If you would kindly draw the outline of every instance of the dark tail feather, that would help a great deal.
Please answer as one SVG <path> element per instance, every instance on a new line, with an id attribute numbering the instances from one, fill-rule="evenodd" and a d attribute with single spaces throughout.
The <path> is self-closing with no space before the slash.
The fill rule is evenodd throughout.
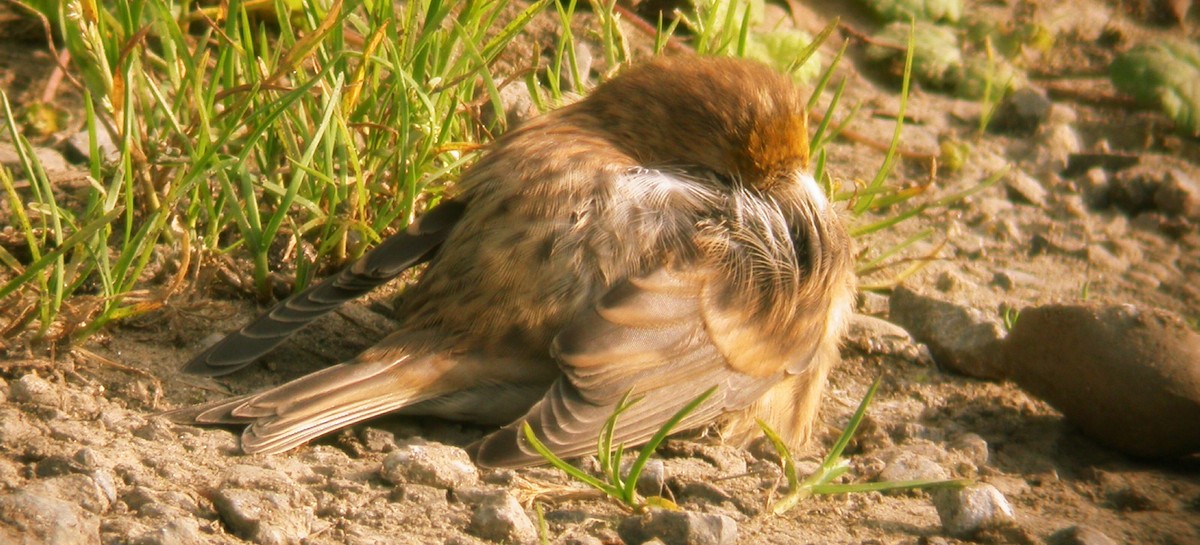
<path id="1" fill-rule="evenodd" d="M 338 274 L 289 297 L 239 331 L 232 333 L 194 358 L 182 368 L 185 372 L 213 376 L 229 374 L 247 365 L 276 347 L 292 334 L 317 318 L 393 279 L 407 269 L 428 260 L 440 244 L 444 242 L 465 209 L 465 205 L 455 201 L 445 201 L 428 212 L 406 231 L 388 238 L 358 261 Z"/>

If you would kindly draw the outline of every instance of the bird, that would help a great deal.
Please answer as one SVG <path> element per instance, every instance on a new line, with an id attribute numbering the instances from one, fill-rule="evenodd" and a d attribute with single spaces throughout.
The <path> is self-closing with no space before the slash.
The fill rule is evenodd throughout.
<path id="1" fill-rule="evenodd" d="M 187 424 L 244 426 L 240 444 L 244 453 L 280 453 L 337 430 L 386 414 L 422 415 L 497 427 L 466 449 L 481 467 L 521 467 L 545 463 L 522 434 L 526 423 L 544 445 L 562 459 L 592 454 L 603 426 L 624 399 L 635 400 L 617 419 L 613 444 L 639 445 L 649 440 L 673 414 L 711 388 L 714 392 L 675 427 L 680 431 L 718 425 L 719 436 L 742 445 L 759 436 L 760 419 L 793 446 L 803 445 L 810 435 L 829 370 L 839 359 L 838 347 L 854 298 L 853 247 L 837 208 L 811 174 L 805 93 L 788 77 L 754 60 L 678 55 L 632 63 L 578 101 L 540 115 L 494 140 L 459 178 L 453 193 L 341 272 L 287 298 L 259 318 L 205 350 L 183 367 L 188 372 L 219 377 L 251 364 L 309 322 L 417 265 L 428 264 L 396 304 L 397 329 L 354 358 L 260 392 L 170 411 L 170 418 Z"/>

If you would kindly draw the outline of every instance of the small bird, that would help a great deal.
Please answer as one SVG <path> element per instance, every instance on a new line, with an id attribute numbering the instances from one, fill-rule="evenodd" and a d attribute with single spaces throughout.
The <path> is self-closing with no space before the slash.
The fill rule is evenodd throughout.
<path id="1" fill-rule="evenodd" d="M 620 415 L 614 441 L 632 446 L 646 441 L 679 409 L 715 385 L 716 392 L 678 425 L 680 431 L 723 421 L 723 436 L 742 443 L 756 437 L 760 418 L 794 446 L 806 442 L 855 292 L 851 243 L 840 217 L 810 173 L 804 96 L 790 80 L 753 60 L 679 56 L 655 59 L 628 68 L 583 99 L 532 120 L 496 140 L 462 176 L 455 193 L 342 272 L 283 301 L 260 318 L 198 355 L 184 369 L 198 374 L 225 375 L 251 363 L 310 321 L 423 262 L 429 266 L 400 300 L 400 328 L 353 359 L 261 392 L 174 411 L 169 416 L 185 423 L 246 425 L 240 442 L 246 453 L 278 453 L 342 428 L 391 412 L 503 426 L 468 447 L 477 464 L 494 467 L 520 467 L 543 462 L 521 434 L 523 422 L 560 458 L 590 454 L 607 419 L 625 396 L 641 400 Z"/>

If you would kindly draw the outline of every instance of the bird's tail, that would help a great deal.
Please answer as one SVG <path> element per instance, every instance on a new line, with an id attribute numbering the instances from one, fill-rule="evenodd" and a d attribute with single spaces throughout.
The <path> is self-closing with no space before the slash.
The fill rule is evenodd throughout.
<path id="1" fill-rule="evenodd" d="M 342 428 L 441 396 L 467 386 L 470 380 L 454 362 L 440 354 L 377 359 L 370 361 L 359 360 L 336 365 L 262 392 L 171 411 L 163 415 L 174 421 L 189 424 L 247 424 L 242 436 L 242 449 L 247 453 L 275 453 L 285 451 Z"/>

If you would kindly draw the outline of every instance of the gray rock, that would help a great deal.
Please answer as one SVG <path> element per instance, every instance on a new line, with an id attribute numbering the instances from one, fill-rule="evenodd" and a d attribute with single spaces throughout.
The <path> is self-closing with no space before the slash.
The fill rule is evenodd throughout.
<path id="1" fill-rule="evenodd" d="M 166 520 L 160 525 L 142 534 L 134 541 L 134 545 L 197 545 L 209 542 L 203 535 L 200 530 L 199 522 L 195 518 L 175 516 Z"/>
<path id="2" fill-rule="evenodd" d="M 973 433 L 965 433 L 954 438 L 949 444 L 950 448 L 961 453 L 972 463 L 977 466 L 983 466 L 990 460 L 989 447 L 986 441 L 980 435 Z"/>
<path id="3" fill-rule="evenodd" d="M 1046 93 L 1041 89 L 1029 86 L 1025 86 L 1015 91 L 1002 102 L 994 120 L 996 128 L 1004 130 L 1031 132 L 1039 126 L 1047 119 L 1052 103 Z"/>
<path id="4" fill-rule="evenodd" d="M 639 516 L 628 517 L 621 521 L 618 528 L 618 534 L 628 545 L 641 545 L 656 539 L 661 541 L 664 545 L 734 545 L 737 541 L 737 524 L 733 519 L 725 515 L 713 515 L 682 511 L 670 511 L 653 509 Z"/>
<path id="5" fill-rule="evenodd" d="M 985 314 L 979 310 L 918 294 L 902 286 L 893 291 L 890 302 L 890 319 L 905 328 L 918 340 L 928 345 L 936 362 L 949 368 L 972 377 L 987 379 L 1003 378 L 1004 374 L 998 354 L 1000 342 L 1005 336 L 1004 329 L 997 316 Z"/>
<path id="6" fill-rule="evenodd" d="M 1034 275 L 1013 269 L 1002 269 L 994 273 L 992 283 L 997 286 L 1005 290 L 1011 290 L 1018 287 L 1034 287 L 1042 285 L 1042 281 Z"/>
<path id="7" fill-rule="evenodd" d="M 880 472 L 877 480 L 882 481 L 943 480 L 950 478 L 948 472 L 936 462 L 929 458 L 915 453 L 902 451 L 887 463 Z"/>
<path id="8" fill-rule="evenodd" d="M 1070 162 L 1071 155 L 1077 153 L 1083 148 L 1082 139 L 1078 132 L 1072 125 L 1075 115 L 1073 110 L 1066 106 L 1055 104 L 1049 114 L 1050 122 L 1039 129 L 1038 133 L 1035 160 L 1038 173 L 1060 173 L 1064 171 Z"/>
<path id="9" fill-rule="evenodd" d="M 39 405 L 57 406 L 60 401 L 60 393 L 54 385 L 45 379 L 34 374 L 28 374 L 10 383 L 9 397 L 12 401 L 20 403 L 29 403 Z"/>
<path id="10" fill-rule="evenodd" d="M 23 545 L 91 545 L 100 543 L 99 520 L 96 516 L 75 505 L 62 500 L 36 494 L 30 491 L 19 490 L 10 494 L 0 496 L 0 543 L 19 543 Z"/>
<path id="11" fill-rule="evenodd" d="M 394 484 L 409 483 L 420 484 L 447 489 L 456 489 L 472 486 L 478 483 L 478 471 L 468 455 L 463 449 L 415 438 L 401 443 L 384 459 L 380 473 L 385 480 Z"/>
<path id="12" fill-rule="evenodd" d="M 1035 179 L 1020 169 L 1014 169 L 1005 177 L 1004 181 L 1010 195 L 1043 209 L 1047 208 L 1047 200 L 1048 192 L 1039 181 Z"/>
<path id="13" fill-rule="evenodd" d="M 1023 309 L 1004 346 L 1003 356 L 1009 377 L 1021 387 L 1052 404 L 1085 433 L 1101 443 L 1131 455 L 1152 458 L 1181 456 L 1200 451 L 1200 375 L 1200 336 L 1178 317 L 1165 311 L 1127 306 L 1052 305 Z"/>
<path id="14" fill-rule="evenodd" d="M 665 465 L 661 459 L 651 459 L 646 462 L 638 476 L 636 487 L 638 493 L 644 496 L 658 496 L 662 495 L 663 490 L 666 479 L 666 470 Z M 634 461 L 633 459 L 625 459 L 622 464 L 621 472 L 624 477 L 628 479 L 628 472 Z"/>
<path id="15" fill-rule="evenodd" d="M 1049 542 L 1054 545 L 1116 545 L 1118 543 L 1096 528 L 1086 525 L 1075 525 L 1056 532 L 1050 536 Z"/>
<path id="16" fill-rule="evenodd" d="M 473 511 L 469 528 L 470 533 L 482 538 L 501 543 L 535 543 L 538 537 L 535 525 L 515 498 L 507 492 L 497 491 L 486 495 Z"/>
<path id="17" fill-rule="evenodd" d="M 315 497 L 298 483 L 281 472 L 247 465 L 236 465 L 227 470 L 217 491 L 213 494 L 212 501 L 218 513 L 234 532 L 245 539 L 264 545 L 282 545 L 300 542 L 313 532 L 315 518 L 314 513 Z"/>
<path id="18" fill-rule="evenodd" d="M 108 131 L 100 127 L 96 132 L 97 147 L 103 162 L 108 163 L 116 161 L 119 157 L 119 149 L 112 139 Z M 91 153 L 89 133 L 85 130 L 77 133 L 68 138 L 67 143 L 68 147 L 68 151 L 73 153 L 85 162 L 89 161 Z"/>
<path id="19" fill-rule="evenodd" d="M 1200 182 L 1178 169 L 1171 168 L 1167 170 L 1154 192 L 1153 200 L 1158 209 L 1169 215 L 1180 216 L 1195 220 L 1200 220 Z"/>
<path id="20" fill-rule="evenodd" d="M 856 314 L 851 317 L 846 338 L 847 344 L 866 354 L 890 355 L 914 362 L 929 363 L 930 357 L 926 349 L 915 341 L 905 329 L 888 321 L 866 315 Z"/>
<path id="21" fill-rule="evenodd" d="M 1015 518 L 1013 509 L 1003 494 L 992 485 L 984 483 L 977 483 L 955 490 L 937 490 L 933 495 L 933 501 L 945 532 L 953 537 L 968 538 L 985 529 L 1000 527 L 1013 522 Z"/>

